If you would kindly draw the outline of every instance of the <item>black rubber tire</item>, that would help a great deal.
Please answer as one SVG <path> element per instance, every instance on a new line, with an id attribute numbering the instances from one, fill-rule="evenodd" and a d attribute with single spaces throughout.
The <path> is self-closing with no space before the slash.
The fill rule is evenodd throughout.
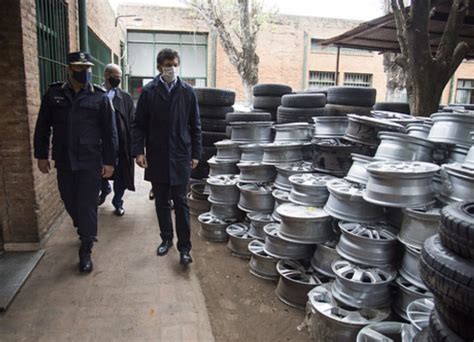
<path id="1" fill-rule="evenodd" d="M 277 123 L 304 122 L 314 123 L 313 122 L 312 118 L 318 116 L 322 116 L 326 113 L 324 108 L 295 108 L 279 106 L 277 113 Z"/>
<path id="2" fill-rule="evenodd" d="M 216 155 L 217 151 L 217 148 L 214 146 L 203 146 L 202 149 L 202 156 L 201 161 L 203 161 L 207 162 L 212 156 Z"/>
<path id="3" fill-rule="evenodd" d="M 292 92 L 292 88 L 289 86 L 281 84 L 258 84 L 253 87 L 253 95 L 256 96 L 280 96 L 280 97 L 286 94 L 288 94 Z"/>
<path id="4" fill-rule="evenodd" d="M 470 259 L 474 259 L 474 201 L 469 201 L 467 202 L 460 202 L 454 203 L 443 208 L 441 212 L 440 238 L 443 245 L 458 255 Z"/>
<path id="5" fill-rule="evenodd" d="M 256 108 L 267 110 L 268 109 L 274 109 L 281 105 L 281 97 L 279 96 L 254 96 L 253 99 L 253 107 Z"/>
<path id="6" fill-rule="evenodd" d="M 205 146 L 214 146 L 214 142 L 215 143 L 222 140 L 228 139 L 228 137 L 227 133 L 219 132 L 213 132 L 203 131 L 202 134 L 202 145 Z"/>
<path id="7" fill-rule="evenodd" d="M 226 120 L 220 119 L 201 118 L 201 126 L 203 131 L 214 132 L 221 132 L 225 133 L 227 124 Z"/>
<path id="8" fill-rule="evenodd" d="M 447 332 L 450 330 L 452 331 L 450 335 L 455 335 L 467 340 L 474 341 L 474 327 L 472 323 L 474 322 L 474 315 L 466 315 L 459 311 L 450 307 L 440 300 L 435 298 L 435 305 L 437 312 L 439 320 L 442 324 L 443 330 Z"/>
<path id="9" fill-rule="evenodd" d="M 376 89 L 372 88 L 355 87 L 339 86 L 328 88 L 327 99 L 327 103 L 334 104 L 352 106 L 367 107 L 371 107 L 375 104 L 376 96 Z"/>
<path id="10" fill-rule="evenodd" d="M 329 88 L 321 88 L 319 89 L 310 89 L 302 91 L 296 92 L 298 94 L 324 94 L 327 98 L 327 89 Z"/>
<path id="11" fill-rule="evenodd" d="M 327 103 L 325 107 L 327 117 L 328 116 L 345 116 L 348 114 L 356 114 L 361 115 L 368 116 L 373 109 L 372 107 L 367 107 L 351 106 L 341 105 L 331 104 Z"/>
<path id="12" fill-rule="evenodd" d="M 441 318 L 439 314 L 439 308 L 437 307 L 431 312 L 429 324 L 428 330 L 429 328 L 429 341 L 436 342 L 463 342 L 464 340 L 452 331 L 445 323 Z"/>
<path id="13" fill-rule="evenodd" d="M 320 108 L 326 106 L 326 96 L 323 94 L 313 94 L 307 93 L 303 94 L 301 93 L 299 94 L 289 94 L 282 97 L 281 103 L 283 107 L 304 108 Z"/>
<path id="14" fill-rule="evenodd" d="M 474 318 L 474 263 L 470 260 L 460 257 L 443 245 L 438 234 L 427 239 L 424 244 L 420 259 L 420 271 L 422 279 L 435 298 L 456 312 L 460 312 Z"/>
<path id="15" fill-rule="evenodd" d="M 237 113 L 239 112 L 236 112 L 232 113 L 228 113 L 226 117 L 226 119 L 227 123 L 234 122 L 244 122 L 265 121 L 271 121 L 271 114 L 266 112 L 250 112 L 244 113 L 246 112 Z"/>
<path id="16" fill-rule="evenodd" d="M 200 112 L 200 118 L 204 118 L 225 119 L 227 114 L 227 113 L 235 111 L 234 110 L 232 106 L 215 106 L 201 105 L 199 106 Z"/>
<path id="17" fill-rule="evenodd" d="M 373 109 L 375 110 L 388 111 L 400 113 L 410 114 L 410 108 L 408 103 L 402 102 L 378 102 L 374 104 Z"/>
<path id="18" fill-rule="evenodd" d="M 218 106 L 230 106 L 234 105 L 235 101 L 236 94 L 233 90 L 229 90 L 214 88 L 202 88 L 196 87 L 198 88 L 194 88 L 198 101 L 199 105 Z"/>

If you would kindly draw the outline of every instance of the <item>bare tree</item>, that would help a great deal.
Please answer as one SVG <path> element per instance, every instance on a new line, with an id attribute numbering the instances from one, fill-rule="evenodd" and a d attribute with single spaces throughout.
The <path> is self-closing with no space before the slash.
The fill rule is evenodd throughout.
<path id="1" fill-rule="evenodd" d="M 383 61 L 384 71 L 387 77 L 386 90 L 387 90 L 386 97 L 387 101 L 403 101 L 407 98 L 406 85 L 406 72 L 395 62 L 399 54 L 392 52 L 384 52 L 383 55 Z M 384 13 L 388 14 L 391 13 L 391 0 L 382 0 L 382 6 Z"/>
<path id="2" fill-rule="evenodd" d="M 252 95 L 252 87 L 258 83 L 258 77 L 259 57 L 256 51 L 258 33 L 262 23 L 267 19 L 263 13 L 263 5 L 261 1 L 257 0 L 189 0 L 184 1 L 199 14 L 206 22 L 210 28 L 216 30 L 223 48 L 228 57 L 230 62 L 237 70 L 241 78 L 244 87 L 247 102 L 250 103 Z"/>
<path id="3" fill-rule="evenodd" d="M 436 0 L 412 0 L 410 7 L 405 7 L 402 0 L 390 0 L 397 28 L 397 36 L 402 54 L 396 59 L 396 63 L 402 67 L 407 73 L 407 90 L 409 94 L 411 111 L 417 115 L 427 116 L 437 111 L 444 88 L 469 51 L 469 46 L 466 42 L 460 41 L 459 35 L 468 9 L 470 0 L 452 0 L 449 15 L 437 49 L 432 52 L 429 25 L 431 15 L 436 4 Z"/>

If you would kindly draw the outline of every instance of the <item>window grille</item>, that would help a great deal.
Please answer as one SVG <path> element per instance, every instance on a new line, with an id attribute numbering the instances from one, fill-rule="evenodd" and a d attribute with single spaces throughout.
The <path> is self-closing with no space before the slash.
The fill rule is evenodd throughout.
<path id="1" fill-rule="evenodd" d="M 474 79 L 458 79 L 457 84 L 456 96 L 455 103 L 460 104 L 473 104 L 474 102 Z"/>
<path id="2" fill-rule="evenodd" d="M 102 84 L 104 80 L 104 76 L 105 66 L 112 62 L 112 53 L 110 49 L 103 43 L 93 31 L 89 27 L 88 31 L 89 49 L 94 65 L 92 68 L 92 82 L 98 84 Z"/>
<path id="3" fill-rule="evenodd" d="M 365 87 L 371 87 L 372 85 L 372 74 L 352 73 L 344 73 L 344 86 Z"/>
<path id="4" fill-rule="evenodd" d="M 62 81 L 66 79 L 66 73 L 65 68 L 67 64 L 67 55 L 69 48 L 68 13 L 68 6 L 65 0 L 36 0 L 36 16 L 38 51 L 39 77 L 40 83 L 40 93 L 43 95 L 51 83 Z"/>
<path id="5" fill-rule="evenodd" d="M 335 81 L 335 72 L 315 71 L 310 71 L 309 74 L 309 88 L 311 89 L 326 88 L 331 86 L 335 86 L 336 82 Z"/>

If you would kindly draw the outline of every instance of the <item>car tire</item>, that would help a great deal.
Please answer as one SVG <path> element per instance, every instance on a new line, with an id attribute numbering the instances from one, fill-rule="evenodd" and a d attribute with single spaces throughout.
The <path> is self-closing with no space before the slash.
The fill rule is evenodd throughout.
<path id="1" fill-rule="evenodd" d="M 253 87 L 253 95 L 256 96 L 278 96 L 280 97 L 286 94 L 288 94 L 292 92 L 292 88 L 289 86 L 281 84 L 258 84 Z"/>
<path id="2" fill-rule="evenodd" d="M 326 106 L 326 96 L 323 94 L 300 93 L 298 94 L 292 94 L 284 95 L 281 101 L 281 105 L 285 107 L 302 108 L 320 108 Z"/>
<path id="3" fill-rule="evenodd" d="M 431 312 L 429 324 L 428 330 L 429 328 L 429 341 L 436 342 L 463 342 L 464 340 L 452 331 L 445 323 L 441 318 L 439 314 L 439 308 L 437 307 Z"/>
<path id="4" fill-rule="evenodd" d="M 271 121 L 271 114 L 266 112 L 259 112 L 237 113 L 233 112 L 235 113 L 228 113 L 226 117 L 226 119 L 227 123 L 236 122 L 244 122 L 265 121 Z"/>
<path id="5" fill-rule="evenodd" d="M 373 109 L 375 110 L 386 111 L 395 112 L 399 113 L 410 114 L 410 108 L 408 103 L 404 102 L 378 102 L 374 104 Z"/>
<path id="6" fill-rule="evenodd" d="M 213 132 L 203 131 L 202 134 L 202 145 L 205 146 L 214 146 L 214 142 L 215 143 L 219 141 L 227 139 L 228 137 L 227 133 L 219 132 Z"/>
<path id="7" fill-rule="evenodd" d="M 203 118 L 221 119 L 225 119 L 227 113 L 235 111 L 234 110 L 232 106 L 217 106 L 201 105 L 199 106 L 200 112 L 200 117 Z"/>
<path id="8" fill-rule="evenodd" d="M 312 118 L 318 116 L 323 116 L 325 113 L 325 108 L 295 108 L 280 106 L 277 112 L 277 122 L 280 123 L 303 122 L 313 123 Z"/>
<path id="9" fill-rule="evenodd" d="M 331 104 L 344 105 L 348 106 L 371 107 L 375 104 L 376 96 L 376 89 L 372 88 L 355 87 L 341 86 L 336 86 L 328 88 L 327 98 L 327 102 Z"/>
<path id="10" fill-rule="evenodd" d="M 201 126 L 203 131 L 214 132 L 220 132 L 225 133 L 227 124 L 226 120 L 219 119 L 201 118 Z"/>
<path id="11" fill-rule="evenodd" d="M 456 312 L 472 317 L 474 316 L 474 263 L 470 260 L 460 257 L 442 244 L 438 234 L 427 239 L 424 244 L 420 259 L 420 270 L 421 276 L 425 284 L 434 295 L 435 299 Z"/>
<path id="12" fill-rule="evenodd" d="M 348 114 L 356 114 L 366 116 L 370 115 L 370 113 L 373 109 L 374 108 L 370 107 L 350 106 L 344 105 L 331 104 L 327 103 L 325 107 L 326 116 L 345 116 Z"/>
<path id="13" fill-rule="evenodd" d="M 253 99 L 253 107 L 265 110 L 272 109 L 276 108 L 281 105 L 281 97 L 279 96 L 254 96 Z"/>
<path id="14" fill-rule="evenodd" d="M 451 204 L 443 208 L 441 212 L 440 238 L 443 245 L 458 255 L 470 259 L 474 259 L 474 201 L 469 201 L 467 202 L 459 202 Z"/>
<path id="15" fill-rule="evenodd" d="M 195 87 L 194 90 L 196 94 L 198 101 L 199 105 L 218 106 L 230 106 L 234 105 L 235 101 L 236 94 L 233 90 L 229 90 L 214 88 L 203 88 Z"/>

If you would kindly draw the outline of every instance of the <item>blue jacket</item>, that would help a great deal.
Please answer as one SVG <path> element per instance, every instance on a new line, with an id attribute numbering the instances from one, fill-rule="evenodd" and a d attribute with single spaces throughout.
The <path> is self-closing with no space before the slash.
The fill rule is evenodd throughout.
<path id="1" fill-rule="evenodd" d="M 104 89 L 99 86 L 89 84 L 76 95 L 67 83 L 52 84 L 43 97 L 37 120 L 34 136 L 34 157 L 38 159 L 48 159 L 51 136 L 52 134 L 52 158 L 55 162 L 56 168 L 71 170 L 90 170 L 99 168 L 103 165 L 115 166 L 118 146 L 115 118 L 110 101 L 107 96 Z"/>
<path id="2" fill-rule="evenodd" d="M 159 81 L 159 75 L 154 80 L 147 84 L 143 89 L 138 101 L 136 113 L 132 128 L 133 155 L 145 154 L 148 162 L 148 167 L 145 172 L 145 179 L 151 182 L 167 183 L 173 186 L 189 182 L 191 167 L 191 159 L 201 159 L 201 126 L 197 98 L 191 86 L 183 82 L 178 78 L 177 83 L 169 94 L 164 84 Z"/>

